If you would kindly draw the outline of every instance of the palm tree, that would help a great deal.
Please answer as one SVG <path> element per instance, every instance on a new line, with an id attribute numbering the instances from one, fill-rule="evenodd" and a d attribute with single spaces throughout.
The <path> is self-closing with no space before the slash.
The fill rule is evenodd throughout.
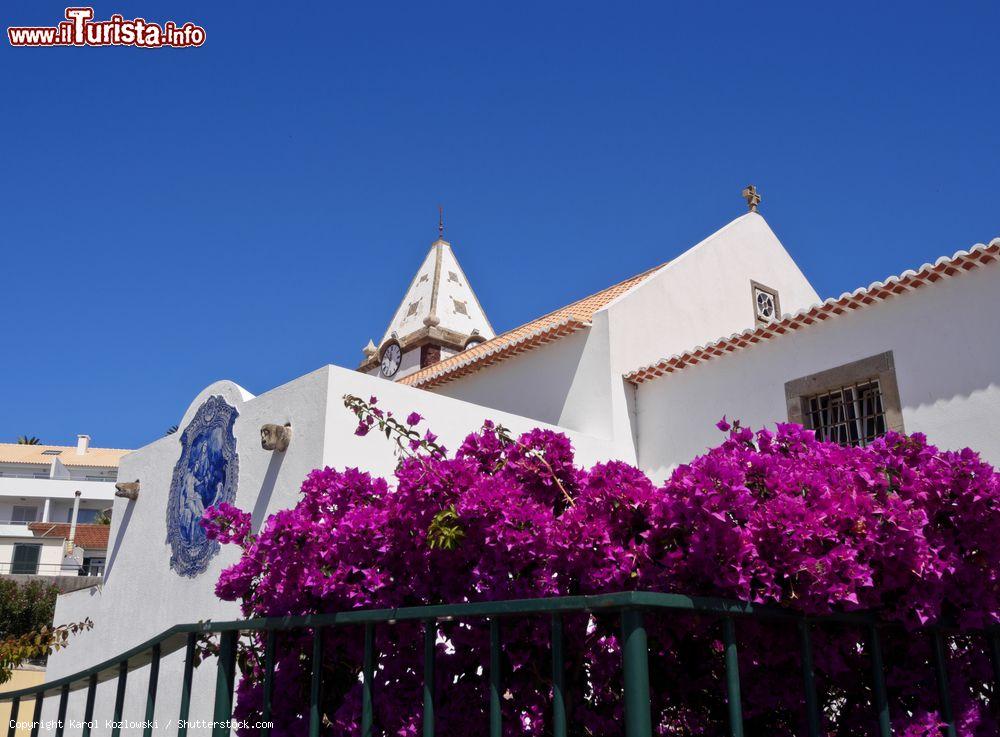
<path id="1" fill-rule="evenodd" d="M 36 445 L 40 444 L 39 438 L 35 436 L 31 436 L 21 435 L 17 440 L 17 444 L 24 445 Z"/>

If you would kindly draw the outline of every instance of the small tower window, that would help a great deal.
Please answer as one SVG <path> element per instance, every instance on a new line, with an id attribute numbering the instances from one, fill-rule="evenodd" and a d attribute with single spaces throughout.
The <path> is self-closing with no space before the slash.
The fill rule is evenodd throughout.
<path id="1" fill-rule="evenodd" d="M 453 300 L 455 313 L 468 316 L 468 313 L 465 301 Z"/>
<path id="2" fill-rule="evenodd" d="M 756 326 L 768 324 L 781 318 L 780 304 L 777 291 L 751 280 L 751 288 L 755 321 Z"/>
<path id="3" fill-rule="evenodd" d="M 420 367 L 423 368 L 436 364 L 441 360 L 441 346 L 428 344 L 420 347 Z"/>
<path id="4" fill-rule="evenodd" d="M 408 308 L 407 317 L 413 316 L 417 313 L 419 306 L 419 299 L 418 301 L 410 303 Z"/>
<path id="5" fill-rule="evenodd" d="M 457 284 L 461 285 L 460 279 L 456 273 L 452 271 L 449 271 L 448 274 L 449 281 L 453 282 Z"/>

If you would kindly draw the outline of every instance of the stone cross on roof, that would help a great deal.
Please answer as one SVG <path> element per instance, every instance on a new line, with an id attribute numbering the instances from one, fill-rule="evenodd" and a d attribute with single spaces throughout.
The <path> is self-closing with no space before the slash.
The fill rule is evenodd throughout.
<path id="1" fill-rule="evenodd" d="M 746 201 L 750 212 L 757 212 L 761 199 L 760 195 L 753 184 L 750 184 L 742 190 L 742 196 Z"/>

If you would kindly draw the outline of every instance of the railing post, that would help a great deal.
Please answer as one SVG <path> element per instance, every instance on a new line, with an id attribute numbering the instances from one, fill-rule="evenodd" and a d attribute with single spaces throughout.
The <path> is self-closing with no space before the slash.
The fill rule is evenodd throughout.
<path id="1" fill-rule="evenodd" d="M 35 700 L 33 714 L 33 723 L 30 735 L 30 737 L 38 737 L 41 720 L 44 697 L 44 691 L 39 691 L 35 696 Z"/>
<path id="2" fill-rule="evenodd" d="M 553 701 L 552 705 L 553 721 L 553 737 L 566 737 L 567 727 L 565 695 L 565 670 L 563 648 L 563 626 L 561 614 L 553 614 L 551 620 L 551 634 L 552 680 Z"/>
<path id="3" fill-rule="evenodd" d="M 641 612 L 636 609 L 627 609 L 622 612 L 622 642 L 625 710 L 625 737 L 651 737 L 651 708 L 649 692 L 648 657 L 648 648 L 646 632 L 643 626 Z"/>
<path id="4" fill-rule="evenodd" d="M 892 732 L 885 681 L 880 639 L 876 625 L 872 623 L 869 627 L 869 643 L 871 650 L 871 660 L 873 679 L 874 704 L 878 722 L 880 737 L 891 737 Z"/>
<path id="5" fill-rule="evenodd" d="M 123 708 L 127 682 L 128 670 L 128 661 L 124 660 L 119 663 L 115 705 L 113 713 L 113 723 L 111 737 L 120 737 Z"/>
<path id="6" fill-rule="evenodd" d="M 231 733 L 229 724 L 232 716 L 233 696 L 237 647 L 239 632 L 236 630 L 221 632 L 219 653 L 217 661 L 217 674 L 215 700 L 213 718 L 213 737 L 229 737 Z"/>
<path id="7" fill-rule="evenodd" d="M 436 625 L 436 620 L 425 620 L 424 625 L 424 672 L 422 731 L 423 737 L 434 737 L 435 731 L 435 716 L 434 712 L 435 690 L 435 681 Z"/>
<path id="8" fill-rule="evenodd" d="M 738 652 L 735 631 L 735 624 L 732 617 L 726 617 L 723 621 L 723 636 L 725 652 L 725 663 L 727 690 L 727 704 L 731 737 L 743 737 L 744 730 L 742 712 L 739 669 Z"/>
<path id="9" fill-rule="evenodd" d="M 490 737 L 502 737 L 502 724 L 501 691 L 502 687 L 500 637 L 499 619 L 495 616 L 490 619 Z"/>
<path id="10" fill-rule="evenodd" d="M 194 663 L 193 663 L 197 639 L 196 633 L 189 633 L 187 636 L 182 684 L 181 689 L 177 737 L 186 737 L 188 729 L 187 723 L 189 716 Z"/>
<path id="11" fill-rule="evenodd" d="M 373 725 L 373 691 L 374 669 L 374 623 L 367 622 L 364 629 L 363 675 L 362 694 L 362 712 L 361 729 L 362 737 L 371 737 Z"/>
<path id="12" fill-rule="evenodd" d="M 309 737 L 319 737 L 321 722 L 321 708 L 322 670 L 323 632 L 321 627 L 317 626 L 313 629 L 312 652 L 310 664 L 311 669 L 310 686 L 310 700 Z"/>
<path id="13" fill-rule="evenodd" d="M 149 678 L 147 686 L 147 698 L 145 714 L 145 724 L 143 732 L 143 737 L 152 737 L 153 731 L 153 724 L 155 712 L 155 706 L 161 651 L 161 645 L 158 643 L 153 646 L 151 653 L 151 659 L 149 669 Z"/>
<path id="14" fill-rule="evenodd" d="M 275 666 L 276 630 L 267 630 L 264 657 L 264 671 L 262 717 L 262 726 L 260 730 L 261 737 L 267 737 L 270 733 L 270 727 L 264 726 L 271 722 L 272 714 L 273 681 Z"/>
<path id="15" fill-rule="evenodd" d="M 801 655 L 806 712 L 807 731 L 808 737 L 820 737 L 820 716 L 817 692 L 815 682 L 814 666 L 811 642 L 810 627 L 808 620 L 803 619 L 798 622 L 800 638 Z"/>
<path id="16" fill-rule="evenodd" d="M 19 698 L 14 698 L 11 703 L 11 708 L 6 733 L 7 737 L 15 737 L 16 731 L 16 723 L 18 719 L 18 715 L 20 702 Z"/>
<path id="17" fill-rule="evenodd" d="M 93 716 L 98 678 L 96 673 L 90 676 L 88 680 L 88 686 L 85 706 L 84 723 L 82 728 L 81 737 L 90 737 L 92 731 L 91 724 L 93 720 Z"/>
<path id="18" fill-rule="evenodd" d="M 940 630 L 936 628 L 932 633 L 932 640 L 934 655 L 935 672 L 939 691 L 940 717 L 945 726 L 945 736 L 950 737 L 957 737 L 951 703 L 949 682 L 947 670 L 947 652 L 945 640 Z"/>
<path id="19" fill-rule="evenodd" d="M 64 684 L 60 690 L 60 695 L 58 707 L 57 724 L 56 723 L 55 737 L 63 737 L 65 726 L 66 712 L 69 693 L 69 684 Z"/>
<path id="20" fill-rule="evenodd" d="M 987 634 L 990 654 L 993 670 L 993 705 L 995 713 L 1000 714 L 1000 633 L 994 630 Z"/>

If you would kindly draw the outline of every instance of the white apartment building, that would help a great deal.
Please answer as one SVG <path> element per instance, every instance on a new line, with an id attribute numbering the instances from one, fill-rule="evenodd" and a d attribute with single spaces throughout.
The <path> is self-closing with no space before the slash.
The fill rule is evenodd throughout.
<path id="1" fill-rule="evenodd" d="M 99 538 L 87 529 L 96 523 L 100 514 L 113 506 L 119 461 L 128 450 L 90 447 L 90 436 L 79 434 L 76 446 L 0 444 L 0 575 L 100 575 L 103 571 L 105 551 L 92 545 L 90 552 L 80 544 L 84 540 L 92 541 Z"/>

